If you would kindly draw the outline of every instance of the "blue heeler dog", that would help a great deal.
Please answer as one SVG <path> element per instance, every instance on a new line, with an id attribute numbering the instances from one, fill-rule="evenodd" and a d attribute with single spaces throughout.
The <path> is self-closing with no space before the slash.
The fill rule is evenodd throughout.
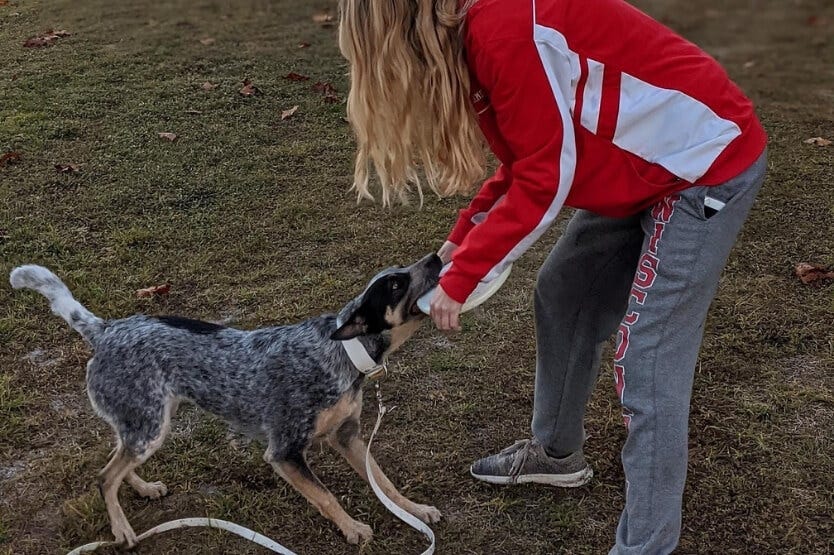
<path id="1" fill-rule="evenodd" d="M 364 375 L 356 369 L 341 342 L 356 337 L 375 361 L 380 362 L 413 334 L 423 317 L 416 305 L 417 298 L 436 285 L 442 264 L 437 255 L 430 255 L 408 267 L 387 269 L 376 276 L 359 296 L 350 301 L 337 315 L 322 315 L 298 324 L 245 331 L 183 318 L 138 315 L 116 320 L 101 320 L 77 302 L 60 279 L 44 267 L 29 265 L 16 268 L 9 277 L 13 288 L 32 288 L 48 298 L 53 312 L 65 319 L 93 347 L 94 355 L 87 365 L 87 390 L 94 410 L 116 431 L 117 443 L 113 456 L 101 472 L 99 483 L 116 541 L 133 547 L 137 538 L 118 501 L 118 490 L 124 479 L 142 496 L 156 498 L 168 493 L 164 483 L 147 483 L 135 471 L 162 445 L 179 401 L 184 399 L 225 420 L 243 432 L 266 443 L 265 460 L 327 518 L 333 521 L 351 544 L 370 539 L 372 528 L 351 518 L 310 469 L 304 455 L 313 442 L 325 441 L 337 450 L 365 480 L 365 445 L 359 432 Z M 373 475 L 386 493 L 405 510 L 428 523 L 438 521 L 441 515 L 436 508 L 415 503 L 402 496 L 372 460 Z"/>

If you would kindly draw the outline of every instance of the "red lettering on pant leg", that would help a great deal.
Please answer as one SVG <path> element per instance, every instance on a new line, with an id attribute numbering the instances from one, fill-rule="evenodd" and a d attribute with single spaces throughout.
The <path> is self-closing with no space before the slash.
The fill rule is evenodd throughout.
<path id="1" fill-rule="evenodd" d="M 641 288 L 646 289 L 650 288 L 656 278 L 659 259 L 649 252 L 643 254 L 639 262 L 636 274 L 634 280 L 634 285 Z"/>
<path id="2" fill-rule="evenodd" d="M 617 395 L 621 403 L 623 399 L 622 397 L 625 384 L 624 381 L 624 368 L 622 365 L 614 364 L 615 382 L 615 386 Z"/>
<path id="3" fill-rule="evenodd" d="M 638 305 L 643 305 L 646 297 L 647 293 L 635 287 L 633 287 L 631 291 L 631 296 Z"/>
<path id="4" fill-rule="evenodd" d="M 647 251 L 653 254 L 657 254 L 657 247 L 659 242 L 661 238 L 665 227 L 665 223 L 655 221 L 654 230 L 649 242 L 649 247 Z"/>
<path id="5" fill-rule="evenodd" d="M 614 358 L 615 362 L 620 362 L 624 357 L 628 348 L 629 340 L 630 326 L 636 322 L 639 317 L 639 313 L 629 312 L 624 318 L 618 329 L 617 336 L 617 344 Z"/>
<path id="6" fill-rule="evenodd" d="M 654 205 L 651 212 L 652 217 L 657 221 L 665 223 L 670 220 L 674 211 L 675 205 L 680 198 L 679 194 L 672 194 L 664 198 Z"/>

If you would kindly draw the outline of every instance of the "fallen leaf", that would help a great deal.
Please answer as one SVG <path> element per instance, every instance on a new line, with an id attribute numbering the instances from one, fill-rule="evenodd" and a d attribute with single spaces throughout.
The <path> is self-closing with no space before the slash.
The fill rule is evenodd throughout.
<path id="1" fill-rule="evenodd" d="M 320 12 L 312 16 L 312 20 L 316 23 L 323 27 L 332 27 L 334 24 L 334 17 L 332 14 L 325 12 Z"/>
<path id="2" fill-rule="evenodd" d="M 210 82 L 204 82 L 201 86 L 202 89 L 206 91 L 210 91 L 215 89 L 219 86 L 218 84 L 214 84 Z"/>
<path id="3" fill-rule="evenodd" d="M 0 167 L 1 167 L 18 163 L 22 160 L 22 156 L 20 152 L 11 151 L 3 154 L 0 158 Z"/>
<path id="4" fill-rule="evenodd" d="M 243 87 L 237 92 L 241 95 L 245 97 L 249 97 L 262 94 L 262 91 L 253 84 L 250 79 L 247 78 L 243 80 Z"/>
<path id="5" fill-rule="evenodd" d="M 806 22 L 808 26 L 824 26 L 828 24 L 828 19 L 823 16 L 812 15 L 807 18 Z"/>
<path id="6" fill-rule="evenodd" d="M 157 135 L 162 139 L 164 139 L 169 141 L 172 142 L 176 141 L 179 137 L 175 134 L 170 132 L 161 132 Z"/>
<path id="7" fill-rule="evenodd" d="M 136 295 L 137 298 L 150 298 L 156 296 L 161 296 L 169 294 L 171 288 L 171 284 L 167 283 L 137 290 Z"/>
<path id="8" fill-rule="evenodd" d="M 293 116 L 297 111 L 299 107 L 300 106 L 296 105 L 289 109 L 282 111 L 281 118 L 282 121 L 287 119 Z"/>
<path id="9" fill-rule="evenodd" d="M 311 44 L 307 42 L 302 42 L 298 44 L 298 48 L 301 49 L 311 46 Z"/>
<path id="10" fill-rule="evenodd" d="M 80 172 L 80 168 L 78 165 L 69 163 L 71 164 L 55 164 L 54 167 L 58 173 L 67 174 L 72 174 Z"/>
<path id="11" fill-rule="evenodd" d="M 195 109 L 188 109 L 184 112 L 187 114 L 192 115 L 202 115 L 203 112 L 199 110 Z"/>
<path id="12" fill-rule="evenodd" d="M 324 101 L 332 103 L 339 102 L 339 98 L 336 90 L 330 83 L 322 82 L 318 82 L 313 85 L 313 89 L 323 94 L 324 96 Z"/>
<path id="13" fill-rule="evenodd" d="M 830 146 L 832 143 L 832 141 L 821 137 L 814 137 L 805 140 L 804 143 L 806 144 L 810 144 L 818 146 Z"/>
<path id="14" fill-rule="evenodd" d="M 293 81 L 306 81 L 310 79 L 308 76 L 303 75 L 293 72 L 291 72 L 284 76 L 284 80 L 285 79 Z"/>
<path id="15" fill-rule="evenodd" d="M 32 48 L 50 46 L 59 38 L 67 37 L 71 35 L 68 31 L 62 30 L 54 31 L 50 29 L 46 31 L 42 34 L 28 39 L 23 43 L 23 47 Z"/>
<path id="16" fill-rule="evenodd" d="M 0 0 L 0 7 L 8 5 L 8 0 Z"/>
<path id="17" fill-rule="evenodd" d="M 804 284 L 816 284 L 821 280 L 834 279 L 834 270 L 830 270 L 822 265 L 806 263 L 798 263 L 795 268 L 795 273 Z"/>
<path id="18" fill-rule="evenodd" d="M 216 39 L 211 37 L 206 37 L 199 40 L 199 41 L 202 45 L 207 46 L 214 44 L 216 41 Z"/>

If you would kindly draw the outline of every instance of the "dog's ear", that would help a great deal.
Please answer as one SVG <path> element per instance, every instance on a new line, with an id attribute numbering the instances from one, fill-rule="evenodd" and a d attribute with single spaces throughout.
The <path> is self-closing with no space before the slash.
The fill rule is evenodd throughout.
<path id="1" fill-rule="evenodd" d="M 352 339 L 367 332 L 368 328 L 365 318 L 357 312 L 353 312 L 346 322 L 336 329 L 331 336 L 331 340 L 342 341 Z"/>

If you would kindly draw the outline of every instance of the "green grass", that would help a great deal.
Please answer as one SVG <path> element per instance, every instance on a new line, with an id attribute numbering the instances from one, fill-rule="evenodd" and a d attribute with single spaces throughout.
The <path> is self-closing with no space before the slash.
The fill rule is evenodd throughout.
<path id="1" fill-rule="evenodd" d="M 84 305 L 105 318 L 143 312 L 176 313 L 249 327 L 296 320 L 340 307 L 381 267 L 410 261 L 439 246 L 464 200 L 428 198 L 424 209 L 357 204 L 349 188 L 354 147 L 341 104 L 327 104 L 310 86 L 325 80 L 347 95 L 346 65 L 337 52 L 335 31 L 313 24 L 311 15 L 336 3 L 281 0 L 130 2 L 107 0 L 12 0 L 0 9 L 0 152 L 20 151 L 22 163 L 0 168 L 0 276 L 24 261 L 46 264 L 61 275 Z M 641 0 L 639 5 L 715 54 L 755 103 L 770 135 L 770 176 L 734 251 L 709 318 L 693 391 L 689 473 L 680 553 L 825 553 L 833 550 L 834 458 L 833 286 L 805 287 L 791 275 L 797 261 L 834 265 L 834 149 L 803 144 L 809 136 L 834 136 L 833 7 L 825 0 L 787 5 L 779 0 L 708 2 Z M 608 366 L 588 409 L 588 453 L 597 478 L 574 492 L 539 488 L 500 489 L 476 483 L 468 477 L 469 462 L 529 434 L 534 365 L 531 295 L 536 272 L 565 221 L 564 217 L 516 266 L 509 282 L 488 305 L 465 318 L 463 333 L 447 337 L 427 327 L 402 350 L 382 388 L 387 404 L 398 408 L 387 416 L 373 451 L 404 494 L 439 507 L 446 517 L 436 528 L 440 553 L 604 553 L 610 545 L 622 502 L 623 477 L 618 454 L 625 436 Z M 92 412 L 84 390 L 85 345 L 35 294 L 0 287 L 0 553 L 53 553 L 109 535 L 106 511 L 93 483 L 112 446 L 112 432 Z M 170 495 L 150 502 L 123 488 L 125 512 L 138 532 L 178 516 L 216 516 L 250 526 L 301 553 L 355 553 L 336 530 L 262 463 L 262 445 L 230 441 L 224 423 L 185 408 L 164 448 L 140 469 L 144 478 L 166 482 Z M 313 452 L 313 466 L 348 511 L 376 531 L 364 554 L 420 552 L 422 538 L 394 520 L 346 464 L 330 452 Z M 256 553 L 252 545 L 212 531 L 171 532 L 138 549 L 138 553 Z M 48 49 L 24 49 L 21 43 L 50 27 L 73 33 Z M 168 297 L 137 300 L 134 290 L 163 282 L 173 284 Z M 265 93 L 247 99 L 236 93 L 247 76 Z M 79 174 L 57 174 L 53 165 L 81 164 Z M 372 422 L 376 404 L 367 396 L 365 430 Z M 311 76 L 307 83 L 284 80 L 289 71 Z M 297 104 L 296 116 L 281 122 L 280 112 Z M 178 134 L 174 143 L 159 139 L 159 131 Z M 810 15 L 829 23 L 809 27 Z M 206 80 L 219 86 L 210 92 L 200 88 Z"/>

